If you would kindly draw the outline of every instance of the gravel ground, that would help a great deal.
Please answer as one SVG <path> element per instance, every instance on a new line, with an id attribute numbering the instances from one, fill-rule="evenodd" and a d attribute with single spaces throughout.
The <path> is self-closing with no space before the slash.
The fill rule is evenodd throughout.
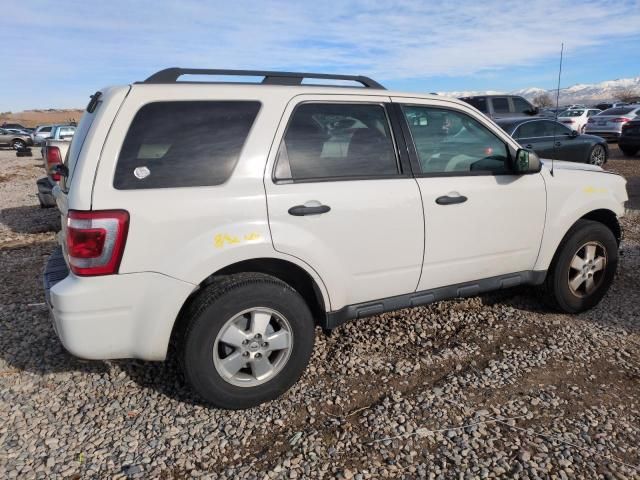
<path id="1" fill-rule="evenodd" d="M 43 300 L 40 276 L 46 257 L 53 248 L 58 219 L 55 211 L 38 209 L 34 181 L 42 174 L 39 158 L 17 158 L 5 149 L 0 155 L 0 478 L 346 478 L 602 478 L 611 479 L 640 478 L 640 404 L 640 210 L 634 199 L 625 224 L 626 233 L 618 276 L 609 294 L 596 309 L 574 317 L 547 311 L 531 289 L 524 288 L 381 315 L 345 325 L 328 337 L 318 333 L 314 356 L 304 377 L 281 399 L 247 411 L 232 412 L 209 409 L 190 395 L 174 361 L 151 363 L 135 361 L 84 362 L 66 354 L 54 335 Z M 640 158 L 610 161 L 610 168 L 640 180 Z"/>

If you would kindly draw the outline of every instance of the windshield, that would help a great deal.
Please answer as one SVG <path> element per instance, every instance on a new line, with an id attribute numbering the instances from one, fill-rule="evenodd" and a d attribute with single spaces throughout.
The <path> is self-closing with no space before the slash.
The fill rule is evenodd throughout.
<path id="1" fill-rule="evenodd" d="M 567 110 L 563 112 L 562 112 L 557 116 L 561 117 L 579 117 L 583 115 L 584 114 L 584 110 Z"/>

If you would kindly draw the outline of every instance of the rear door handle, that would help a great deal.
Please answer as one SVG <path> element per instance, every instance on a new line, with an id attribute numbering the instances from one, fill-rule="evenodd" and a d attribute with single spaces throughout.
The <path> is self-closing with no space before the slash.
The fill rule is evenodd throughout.
<path id="1" fill-rule="evenodd" d="M 436 199 L 436 203 L 440 205 L 447 205 L 463 203 L 467 201 L 467 197 L 462 195 L 454 196 L 444 195 L 446 196 L 441 196 Z"/>
<path id="2" fill-rule="evenodd" d="M 555 146 L 559 147 L 563 145 L 562 144 L 561 142 L 557 142 L 556 141 Z"/>
<path id="3" fill-rule="evenodd" d="M 289 215 L 298 216 L 315 215 L 327 213 L 331 210 L 329 206 L 325 205 L 315 205 L 311 206 L 305 205 L 298 205 L 290 208 L 288 211 Z"/>

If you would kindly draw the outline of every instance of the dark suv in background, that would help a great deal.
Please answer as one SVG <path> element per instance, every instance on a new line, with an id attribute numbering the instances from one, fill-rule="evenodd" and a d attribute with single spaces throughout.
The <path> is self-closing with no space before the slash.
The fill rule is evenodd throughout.
<path id="1" fill-rule="evenodd" d="M 476 108 L 488 116 L 493 119 L 513 117 L 521 117 L 525 115 L 537 115 L 539 112 L 537 108 L 521 96 L 509 95 L 483 95 L 481 96 L 475 96 L 461 97 L 460 99 Z"/>

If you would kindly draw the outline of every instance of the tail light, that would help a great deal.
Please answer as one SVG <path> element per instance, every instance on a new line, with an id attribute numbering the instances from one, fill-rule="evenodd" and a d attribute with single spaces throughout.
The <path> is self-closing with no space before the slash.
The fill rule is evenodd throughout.
<path id="1" fill-rule="evenodd" d="M 117 274 L 122 257 L 127 236 L 129 223 L 129 213 L 123 210 L 79 211 L 70 210 L 67 217 L 66 246 L 70 268 L 75 275 L 86 276 Z"/>
<path id="2" fill-rule="evenodd" d="M 572 124 L 575 122 L 572 120 L 565 120 L 561 122 L 564 124 Z"/>
<path id="3" fill-rule="evenodd" d="M 51 172 L 54 166 L 62 163 L 62 159 L 60 149 L 57 147 L 47 147 L 46 159 L 49 173 Z M 51 176 L 54 181 L 60 181 L 60 173 L 51 173 Z"/>
<path id="4" fill-rule="evenodd" d="M 610 120 L 611 122 L 620 123 L 628 122 L 631 119 L 623 117 L 618 117 L 620 118 L 617 118 Z"/>

